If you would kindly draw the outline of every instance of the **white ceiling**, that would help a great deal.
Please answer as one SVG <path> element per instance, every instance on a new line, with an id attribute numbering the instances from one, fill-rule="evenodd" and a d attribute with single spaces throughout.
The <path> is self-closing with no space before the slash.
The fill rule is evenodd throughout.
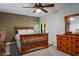
<path id="1" fill-rule="evenodd" d="M 16 14 L 27 15 L 29 16 L 40 17 L 51 13 L 62 8 L 64 8 L 70 5 L 73 5 L 71 4 L 66 4 L 62 3 L 64 4 L 59 3 L 55 3 L 55 7 L 52 7 L 45 10 L 48 10 L 48 13 L 41 12 L 39 13 L 34 13 L 32 12 L 36 9 L 34 8 L 23 8 L 23 6 L 27 7 L 31 7 L 34 6 L 34 3 L 0 3 L 0 12 L 4 12 Z M 44 4 L 44 3 L 43 2 L 43 4 Z"/>

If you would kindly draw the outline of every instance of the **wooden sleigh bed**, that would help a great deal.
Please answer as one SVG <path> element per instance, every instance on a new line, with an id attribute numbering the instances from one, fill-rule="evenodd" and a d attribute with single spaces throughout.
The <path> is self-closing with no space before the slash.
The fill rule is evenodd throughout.
<path id="1" fill-rule="evenodd" d="M 48 47 L 48 34 L 46 33 L 44 34 L 38 33 L 34 34 L 25 34 L 19 35 L 20 37 L 20 41 L 19 39 L 20 46 L 18 47 L 21 54 L 22 55 L 29 52 L 33 51 L 33 49 L 37 50 L 38 49 L 41 49 L 41 47 L 44 48 Z M 32 29 L 33 31 L 33 27 L 25 26 L 27 27 L 23 26 L 16 26 L 15 28 L 15 32 L 17 32 L 17 30 L 21 30 L 26 29 L 27 30 L 28 29 Z M 36 49 L 34 48 L 38 48 Z"/>

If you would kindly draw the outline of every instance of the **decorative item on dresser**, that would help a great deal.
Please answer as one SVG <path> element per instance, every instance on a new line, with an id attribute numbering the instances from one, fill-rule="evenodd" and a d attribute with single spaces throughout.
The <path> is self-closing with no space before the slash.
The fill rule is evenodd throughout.
<path id="1" fill-rule="evenodd" d="M 32 49 L 41 47 L 45 48 L 48 47 L 48 34 L 47 33 L 43 34 L 39 33 L 29 33 L 31 34 L 27 33 L 29 34 L 26 33 L 18 35 L 20 36 L 20 39 L 17 39 L 17 36 L 16 39 L 17 45 L 21 54 L 21 55 L 29 52 L 33 50 Z M 17 30 L 25 30 L 25 31 L 29 30 L 33 30 L 33 27 L 25 26 L 16 26 L 15 28 L 15 32 L 17 32 Z M 17 35 L 17 34 L 16 33 L 16 35 Z"/>
<path id="2" fill-rule="evenodd" d="M 79 26 L 79 24 L 77 24 L 76 22 L 79 22 L 77 21 L 77 18 L 78 18 L 79 14 L 74 14 L 74 15 L 65 16 L 65 33 L 60 35 L 57 35 L 57 49 L 60 50 L 71 55 L 73 55 L 73 56 L 79 56 L 79 31 L 78 30 L 76 31 L 76 29 L 79 29 L 77 26 Z M 72 24 L 74 24 L 75 25 L 75 23 L 76 23 L 77 26 L 73 27 L 73 25 Z M 71 17 L 73 17 L 73 20 L 71 20 Z M 72 29 L 72 26 L 74 29 Z M 72 21 L 73 23 L 71 24 Z M 75 23 L 74 23 L 75 20 Z M 77 18 L 76 18 L 77 17 Z M 70 26 L 71 26 L 71 27 Z"/>
<path id="3" fill-rule="evenodd" d="M 0 28 L 0 54 L 1 56 L 4 55 L 6 46 L 5 45 L 5 40 L 6 34 L 6 30 L 5 30 L 2 28 Z"/>

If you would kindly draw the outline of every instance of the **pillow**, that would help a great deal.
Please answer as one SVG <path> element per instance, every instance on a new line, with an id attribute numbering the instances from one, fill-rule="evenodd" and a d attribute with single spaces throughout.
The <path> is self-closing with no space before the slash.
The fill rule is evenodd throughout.
<path id="1" fill-rule="evenodd" d="M 29 29 L 30 30 L 26 30 L 26 34 L 33 34 L 35 32 L 33 30 Z"/>
<path id="2" fill-rule="evenodd" d="M 27 29 L 29 30 L 17 30 L 18 34 L 33 34 L 35 32 L 31 29 Z"/>
<path id="3" fill-rule="evenodd" d="M 26 34 L 26 30 L 17 30 L 18 34 Z"/>

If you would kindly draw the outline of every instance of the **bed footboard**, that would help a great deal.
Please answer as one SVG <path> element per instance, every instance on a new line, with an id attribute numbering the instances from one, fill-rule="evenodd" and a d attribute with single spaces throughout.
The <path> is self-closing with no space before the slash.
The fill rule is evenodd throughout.
<path id="1" fill-rule="evenodd" d="M 20 35 L 21 40 L 20 38 L 21 48 L 21 54 L 24 54 L 30 51 L 31 49 L 39 47 L 48 47 L 48 34 L 28 34 L 26 35 Z"/>

